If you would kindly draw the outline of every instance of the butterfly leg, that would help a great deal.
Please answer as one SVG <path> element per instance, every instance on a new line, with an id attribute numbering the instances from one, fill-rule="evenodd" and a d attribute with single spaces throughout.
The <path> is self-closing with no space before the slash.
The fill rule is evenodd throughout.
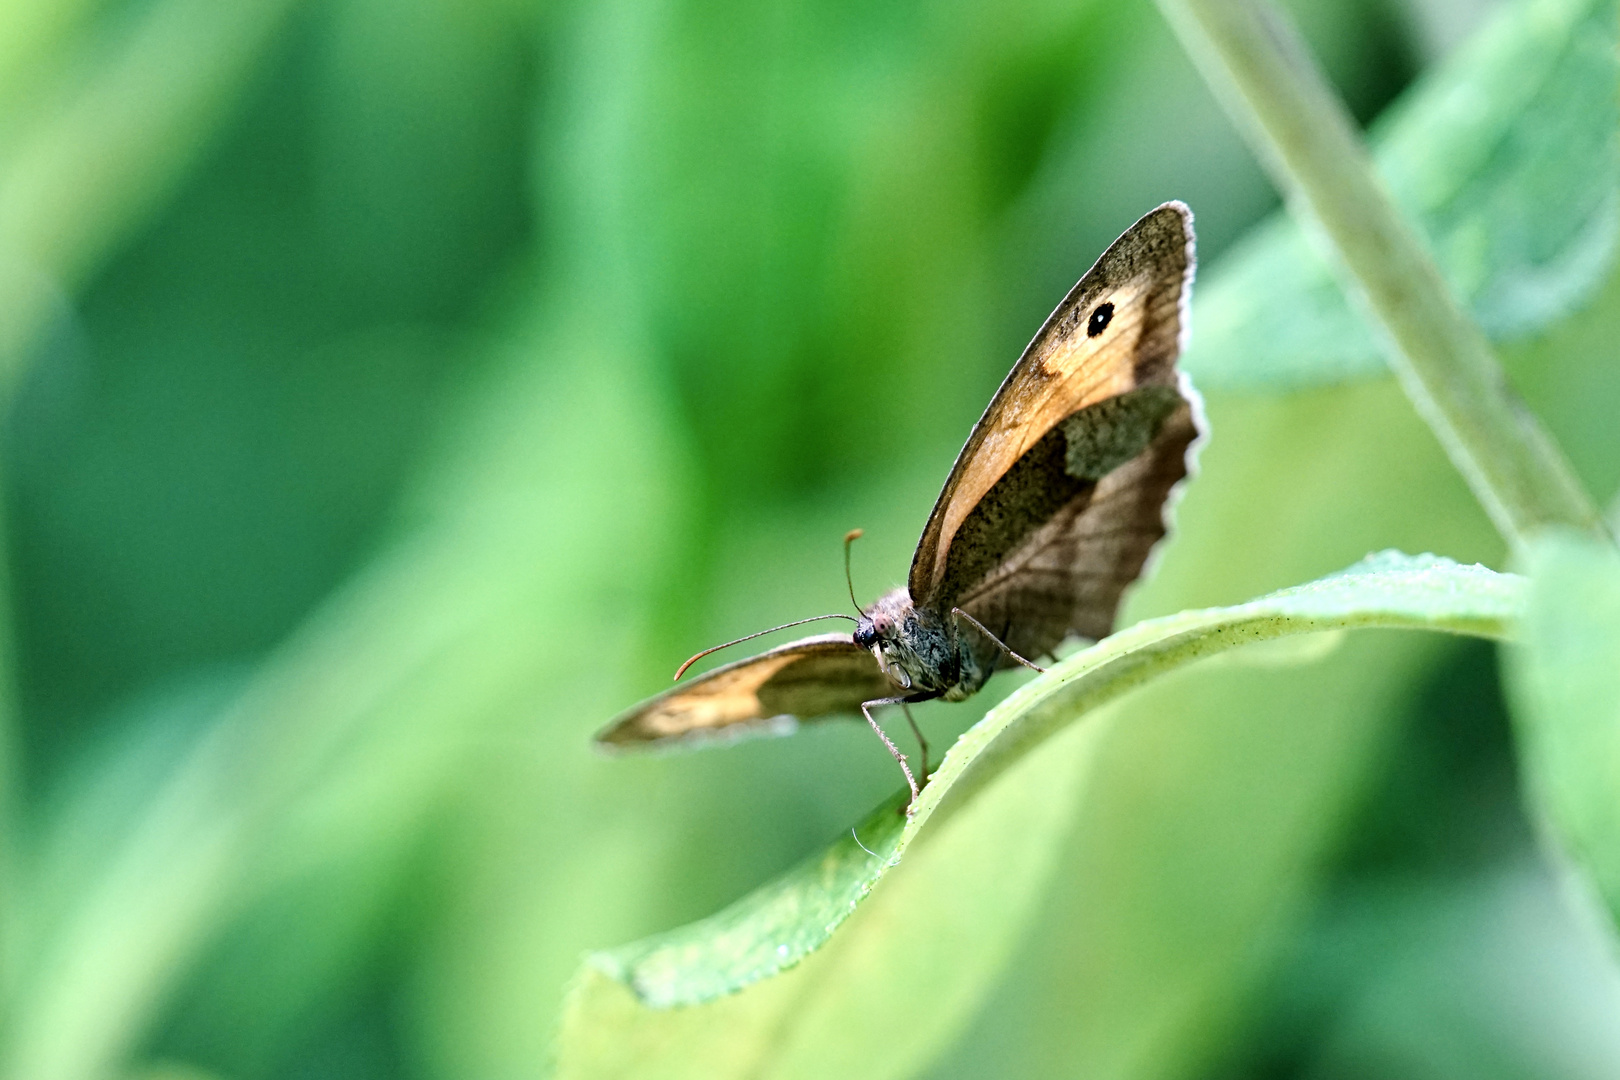
<path id="1" fill-rule="evenodd" d="M 1046 669 L 1035 664 L 1015 652 L 998 637 L 992 633 L 979 621 L 960 608 L 952 608 L 952 615 L 963 620 L 976 629 L 999 650 L 1014 661 L 1030 669 L 1043 674 Z"/>
<path id="2" fill-rule="evenodd" d="M 908 811 L 915 803 L 920 794 L 918 785 L 911 771 L 906 757 L 887 735 L 872 715 L 870 707 L 891 704 L 904 704 L 906 699 L 902 697 L 888 697 L 861 703 L 861 710 L 869 724 L 901 767 L 911 792 L 911 801 L 907 807 Z"/>
<path id="3" fill-rule="evenodd" d="M 929 774 L 929 750 L 927 742 L 910 712 L 908 701 L 902 701 L 900 703 L 908 723 L 919 745 L 921 757 L 921 763 L 919 773 L 923 785 L 928 784 Z"/>

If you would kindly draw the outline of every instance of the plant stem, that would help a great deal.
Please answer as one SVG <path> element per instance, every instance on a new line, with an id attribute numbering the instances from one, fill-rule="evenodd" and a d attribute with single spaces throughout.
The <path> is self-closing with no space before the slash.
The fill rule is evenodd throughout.
<path id="1" fill-rule="evenodd" d="M 1383 338 L 1389 359 L 1407 394 L 1511 546 L 1546 526 L 1563 525 L 1606 536 L 1601 518 L 1556 443 L 1510 390 L 1487 338 L 1452 293 L 1422 241 L 1405 222 L 1379 178 L 1349 114 L 1284 16 L 1262 0 L 1158 0 L 1159 6 L 1205 78 L 1286 195 L 1292 214 L 1326 252 L 1353 304 L 1358 305 Z"/>

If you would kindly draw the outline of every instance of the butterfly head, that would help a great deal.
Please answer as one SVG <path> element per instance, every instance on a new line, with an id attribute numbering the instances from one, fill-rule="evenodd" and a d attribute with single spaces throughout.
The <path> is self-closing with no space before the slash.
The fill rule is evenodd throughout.
<path id="1" fill-rule="evenodd" d="M 906 588 L 897 588 L 881 596 L 862 611 L 853 634 L 854 644 L 865 649 L 877 649 L 885 653 L 905 636 L 907 623 L 915 620 L 915 607 Z"/>
<path id="2" fill-rule="evenodd" d="M 933 612 L 916 607 L 907 589 L 902 587 L 883 595 L 863 611 L 853 634 L 854 644 L 873 653 L 886 676 L 901 691 L 944 693 L 956 683 L 959 667 L 952 642 L 940 619 Z"/>
<path id="3" fill-rule="evenodd" d="M 862 614 L 853 633 L 854 644 L 864 649 L 871 649 L 892 642 L 895 636 L 895 625 L 893 619 L 884 612 Z"/>

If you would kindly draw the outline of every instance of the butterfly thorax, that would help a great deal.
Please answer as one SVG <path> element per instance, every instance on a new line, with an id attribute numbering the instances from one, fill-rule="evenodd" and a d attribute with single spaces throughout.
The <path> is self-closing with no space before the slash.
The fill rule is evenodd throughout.
<path id="1" fill-rule="evenodd" d="M 980 689 L 995 667 L 989 658 L 979 656 L 953 620 L 916 605 L 903 586 L 881 596 L 862 613 L 853 636 L 856 645 L 871 650 L 890 681 L 902 692 L 942 697 L 952 701 L 964 700 Z"/>

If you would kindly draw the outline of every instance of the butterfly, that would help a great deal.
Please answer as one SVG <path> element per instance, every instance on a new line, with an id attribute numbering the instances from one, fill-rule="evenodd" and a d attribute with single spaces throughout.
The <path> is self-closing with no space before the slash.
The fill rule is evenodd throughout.
<path id="1" fill-rule="evenodd" d="M 841 617 L 855 621 L 853 633 L 810 636 L 708 672 L 623 712 L 595 737 L 599 744 L 617 748 L 793 728 L 797 723 L 837 715 L 863 716 L 900 764 L 915 803 L 920 788 L 907 759 L 874 717 L 873 708 L 899 704 L 923 748 L 922 777 L 927 782 L 926 746 L 906 706 L 929 700 L 961 701 L 978 691 L 996 671 L 1048 656 L 1071 635 L 1096 640 L 1111 633 L 1120 599 L 1166 532 L 1167 501 L 1190 472 L 1203 426 L 1200 399 L 1176 364 L 1185 340 L 1195 257 L 1191 211 L 1176 201 L 1150 211 L 1116 240 L 1071 290 L 1028 345 L 968 437 L 926 522 L 905 586 L 887 592 L 855 616 L 829 614 L 784 625 Z M 846 578 L 850 543 L 857 531 L 845 537 Z"/>

